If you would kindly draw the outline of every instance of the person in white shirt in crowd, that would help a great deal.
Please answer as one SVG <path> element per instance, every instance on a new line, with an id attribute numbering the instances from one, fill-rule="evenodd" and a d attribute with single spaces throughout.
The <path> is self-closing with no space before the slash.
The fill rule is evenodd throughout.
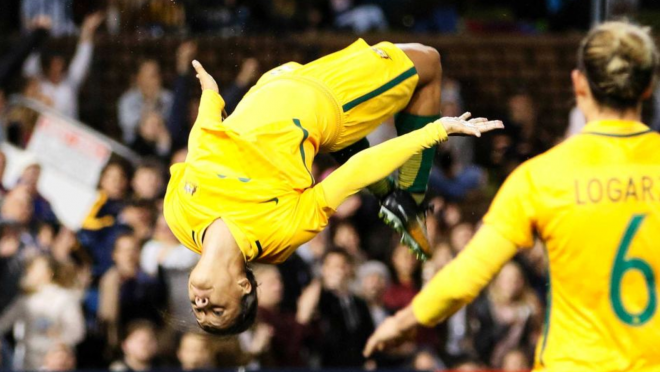
<path id="1" fill-rule="evenodd" d="M 142 270 L 149 275 L 157 276 L 160 269 L 167 288 L 169 314 L 172 319 L 193 321 L 194 317 L 190 311 L 187 287 L 188 275 L 191 269 L 199 260 L 199 256 L 182 245 L 176 238 L 169 228 L 162 214 L 159 214 L 154 231 L 153 238 L 144 244 L 140 256 L 140 265 Z"/>
<path id="2" fill-rule="evenodd" d="M 42 71 L 42 63 L 40 54 L 34 54 L 26 60 L 23 70 L 24 75 L 29 78 L 37 78 L 40 83 L 41 92 L 53 102 L 53 107 L 64 115 L 78 119 L 78 93 L 88 74 L 93 54 L 93 36 L 105 17 L 104 13 L 98 12 L 89 15 L 83 20 L 79 41 L 73 58 L 67 70 L 65 58 L 61 55 L 53 54 L 43 64 L 45 71 Z"/>
<path id="3" fill-rule="evenodd" d="M 158 113 L 164 118 L 169 117 L 173 101 L 173 96 L 172 92 L 163 88 L 159 63 L 155 60 L 151 59 L 147 59 L 140 62 L 138 66 L 138 71 L 135 80 L 135 86 L 132 87 L 120 97 L 118 105 L 118 115 L 119 123 L 122 133 L 122 138 L 125 144 L 131 144 L 135 141 L 138 127 L 144 113 L 154 111 Z"/>
<path id="4" fill-rule="evenodd" d="M 43 255 L 35 257 L 27 266 L 27 272 L 23 281 L 24 294 L 19 297 L 0 317 L 0 335 L 12 328 L 17 342 L 14 353 L 14 370 L 36 370 L 43 365 L 45 356 L 52 347 L 60 343 L 73 347 L 81 341 L 85 334 L 85 326 L 79 291 L 62 286 L 66 281 L 61 267 L 53 258 Z"/>

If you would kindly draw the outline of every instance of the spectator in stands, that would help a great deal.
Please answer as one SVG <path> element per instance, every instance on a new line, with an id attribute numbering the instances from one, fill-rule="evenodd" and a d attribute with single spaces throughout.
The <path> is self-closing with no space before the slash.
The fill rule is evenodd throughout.
<path id="1" fill-rule="evenodd" d="M 15 334 L 18 339 L 14 360 L 14 368 L 20 370 L 36 370 L 43 364 L 46 353 L 55 345 L 61 342 L 73 347 L 84 338 L 85 329 L 79 294 L 75 291 L 61 285 L 65 280 L 58 264 L 55 260 L 49 257 L 40 255 L 35 257 L 28 265 L 23 284 L 25 293 L 4 312 L 0 318 L 0 333 L 4 333 L 12 327 L 24 326 L 24 331 Z"/>
<path id="2" fill-rule="evenodd" d="M 345 250 L 351 257 L 354 263 L 358 264 L 358 265 L 366 260 L 364 251 L 361 247 L 361 240 L 356 228 L 349 220 L 341 220 L 334 225 L 333 244 L 336 247 Z"/>
<path id="3" fill-rule="evenodd" d="M 109 366 L 109 370 L 113 372 L 146 371 L 155 367 L 154 363 L 158 349 L 158 344 L 156 336 L 156 329 L 154 324 L 145 320 L 137 320 L 130 323 L 127 328 L 126 336 L 122 342 L 121 347 L 123 354 L 123 358 L 114 362 Z"/>
<path id="4" fill-rule="evenodd" d="M 162 118 L 168 117 L 170 113 L 173 101 L 173 97 L 172 93 L 162 87 L 162 83 L 159 63 L 155 60 L 151 59 L 147 59 L 140 62 L 138 66 L 138 70 L 135 81 L 135 86 L 131 88 L 120 97 L 118 105 L 118 117 L 124 143 L 131 144 L 135 141 L 139 124 L 145 113 L 152 111 L 159 113 Z"/>
<path id="5" fill-rule="evenodd" d="M 112 265 L 112 255 L 113 245 L 120 226 L 119 216 L 124 208 L 128 189 L 128 166 L 122 162 L 112 161 L 105 166 L 100 175 L 98 197 L 82 224 L 82 228 L 77 234 L 81 245 L 87 249 L 91 255 L 93 267 L 93 275 L 96 280 Z"/>
<path id="6" fill-rule="evenodd" d="M 188 2 L 186 8 L 186 15 L 188 26 L 193 33 L 206 33 L 215 34 L 224 37 L 240 36 L 244 34 L 249 21 L 250 13 L 249 7 L 245 6 L 246 1 L 234 0 L 194 0 Z"/>
<path id="7" fill-rule="evenodd" d="M 423 371 L 435 371 L 444 370 L 446 367 L 440 358 L 432 351 L 428 349 L 421 349 L 416 353 L 414 357 L 412 366 L 414 370 Z"/>
<path id="8" fill-rule="evenodd" d="M 392 251 L 391 258 L 391 262 L 393 273 L 391 282 L 384 293 L 383 301 L 386 308 L 393 313 L 401 309 L 407 305 L 417 293 L 421 286 L 421 270 L 419 262 L 404 244 L 400 244 Z"/>
<path id="9" fill-rule="evenodd" d="M 151 238 L 156 220 L 158 212 L 153 202 L 145 200 L 133 200 L 125 205 L 120 215 L 118 220 L 124 229 L 128 228 L 141 244 Z"/>
<path id="10" fill-rule="evenodd" d="M 16 43 L 8 53 L 3 54 L 0 60 L 0 93 L 4 96 L 14 77 L 18 75 L 22 65 L 31 52 L 38 50 L 43 43 L 47 38 L 52 25 L 52 20 L 47 16 L 37 16 L 29 20 L 28 29 L 30 30 L 30 34 L 20 39 L 20 43 Z"/>
<path id="11" fill-rule="evenodd" d="M 26 190 L 29 192 L 33 202 L 33 208 L 34 212 L 32 220 L 35 222 L 44 222 L 50 224 L 59 224 L 59 221 L 52 208 L 50 202 L 38 191 L 38 185 L 41 173 L 41 166 L 36 160 L 29 160 L 26 166 L 23 170 L 18 183 L 25 186 Z"/>
<path id="12" fill-rule="evenodd" d="M 229 115 L 234 111 L 240 101 L 260 76 L 260 66 L 258 60 L 255 58 L 249 57 L 242 61 L 240 69 L 233 82 L 226 88 L 222 89 L 221 93 L 225 102 L 225 109 Z"/>
<path id="13" fill-rule="evenodd" d="M 172 150 L 176 151 L 187 147 L 188 135 L 197 115 L 197 111 L 190 108 L 191 102 L 190 95 L 191 63 L 197 53 L 197 44 L 191 41 L 183 42 L 177 49 L 176 56 L 176 68 L 177 76 L 175 80 L 172 106 L 170 114 L 166 121 L 167 123 L 167 128 L 172 139 Z"/>
<path id="14" fill-rule="evenodd" d="M 143 272 L 139 267 L 140 248 L 137 238 L 129 233 L 122 233 L 116 238 L 113 254 L 114 266 L 107 271 L 101 279 L 99 287 L 100 299 L 98 319 L 107 327 L 108 343 L 117 346 L 118 336 L 122 334 L 127 324 L 136 319 L 146 319 L 160 324 L 162 315 L 160 309 L 164 308 L 165 302 L 164 287 L 159 277 L 154 278 Z"/>
<path id="15" fill-rule="evenodd" d="M 5 123 L 7 140 L 12 144 L 24 148 L 27 144 L 31 136 L 39 114 L 30 108 L 23 106 L 15 106 L 10 108 L 7 114 Z M 39 81 L 35 78 L 27 78 L 22 81 L 22 85 L 20 91 L 22 97 L 30 99 L 47 106 L 54 105 L 51 99 L 42 93 Z"/>
<path id="16" fill-rule="evenodd" d="M 149 111 L 144 113 L 140 120 L 137 133 L 135 138 L 130 147 L 141 156 L 165 158 L 169 158 L 172 147 L 172 139 L 166 125 L 163 117 L 158 111 Z"/>
<path id="17" fill-rule="evenodd" d="M 213 353 L 211 346 L 211 339 L 204 335 L 192 332 L 186 332 L 181 338 L 176 354 L 182 370 L 184 371 L 201 370 L 211 370 L 215 368 L 215 363 Z"/>
<path id="18" fill-rule="evenodd" d="M 162 214 L 159 214 L 154 231 L 153 238 L 145 243 L 140 254 L 140 268 L 147 274 L 154 278 L 163 277 L 167 290 L 169 318 L 180 321 L 194 321 L 189 305 L 189 299 L 187 289 L 187 281 L 189 272 L 199 259 L 199 255 L 189 250 L 179 242 L 169 228 Z"/>
<path id="19" fill-rule="evenodd" d="M 36 239 L 31 233 L 28 228 L 33 212 L 32 200 L 28 191 L 23 187 L 17 187 L 8 193 L 5 197 L 0 210 L 0 312 L 7 308 L 20 292 L 20 280 L 26 260 L 39 252 Z"/>
<path id="20" fill-rule="evenodd" d="M 509 262 L 502 269 L 495 279 L 485 295 L 481 296 L 472 306 L 477 322 L 479 326 L 475 333 L 475 347 L 482 360 L 494 366 L 500 366 L 505 355 L 513 349 L 523 347 L 531 347 L 542 322 L 542 309 L 538 299 L 526 283 L 522 271 L 517 263 Z"/>
<path id="21" fill-rule="evenodd" d="M 449 234 L 450 238 L 450 242 L 453 252 L 456 254 L 460 253 L 466 246 L 474 235 L 474 225 L 468 222 L 461 222 L 455 226 L 451 229 Z"/>
<path id="22" fill-rule="evenodd" d="M 39 79 L 40 87 L 43 94 L 53 101 L 53 107 L 64 115 L 74 118 L 78 118 L 78 92 L 88 73 L 92 58 L 93 50 L 93 38 L 97 29 L 104 19 L 104 13 L 95 13 L 87 16 L 83 22 L 77 49 L 67 71 L 64 56 L 54 53 L 43 59 L 44 73 L 40 65 L 40 56 L 36 54 L 32 55 L 26 62 L 24 66 L 24 76 Z"/>
<path id="23" fill-rule="evenodd" d="M 322 267 L 321 285 L 313 284 L 304 291 L 303 296 L 319 299 L 315 310 L 318 314 L 317 323 L 320 333 L 315 341 L 316 349 L 320 356 L 320 365 L 325 368 L 352 367 L 361 367 L 365 361 L 361 351 L 369 335 L 374 328 L 368 306 L 364 301 L 351 292 L 350 285 L 353 269 L 350 255 L 341 250 L 332 249 L 325 254 Z"/>
<path id="24" fill-rule="evenodd" d="M 297 320 L 295 312 L 283 310 L 281 305 L 284 294 L 284 284 L 277 268 L 269 265 L 260 265 L 255 267 L 255 275 L 259 286 L 257 292 L 259 306 L 257 320 L 258 324 L 267 325 L 271 331 L 270 347 L 266 356 L 261 359 L 261 366 L 271 368 L 294 367 L 301 367 L 305 366 L 300 354 L 307 328 Z M 314 311 L 303 305 L 301 311 Z M 308 315 L 301 314 L 304 319 Z M 308 318 L 303 322 L 308 323 Z"/>
<path id="25" fill-rule="evenodd" d="M 143 200 L 154 201 L 163 196 L 165 183 L 163 178 L 164 170 L 161 163 L 154 159 L 147 159 L 137 166 L 133 174 L 133 177 L 131 183 L 134 198 Z"/>
<path id="26" fill-rule="evenodd" d="M 21 0 L 21 15 L 22 27 L 24 31 L 29 30 L 31 25 L 32 20 L 39 16 L 44 16 L 50 18 L 52 23 L 51 34 L 55 37 L 74 35 L 76 31 L 76 27 L 73 21 L 72 6 L 74 0 Z"/>
<path id="27" fill-rule="evenodd" d="M 501 367 L 501 371 L 512 372 L 517 372 L 526 371 L 530 369 L 530 365 L 529 358 L 523 350 L 519 349 L 513 349 L 506 353 L 503 359 Z"/>
<path id="28" fill-rule="evenodd" d="M 374 326 L 378 326 L 390 313 L 384 305 L 384 294 L 386 289 L 390 283 L 390 274 L 386 265 L 376 260 L 366 262 L 359 267 L 357 273 L 361 297 L 365 300 L 369 308 L 371 316 Z"/>
<path id="29" fill-rule="evenodd" d="M 332 11 L 334 20 L 334 28 L 341 30 L 349 30 L 355 33 L 359 34 L 371 31 L 384 31 L 388 28 L 388 24 L 385 15 L 380 7 L 374 4 L 357 4 L 352 0 L 329 0 Z"/>
<path id="30" fill-rule="evenodd" d="M 45 371 L 72 371 L 76 369 L 76 356 L 73 348 L 63 343 L 58 343 L 52 347 L 46 354 L 42 366 L 38 369 Z"/>

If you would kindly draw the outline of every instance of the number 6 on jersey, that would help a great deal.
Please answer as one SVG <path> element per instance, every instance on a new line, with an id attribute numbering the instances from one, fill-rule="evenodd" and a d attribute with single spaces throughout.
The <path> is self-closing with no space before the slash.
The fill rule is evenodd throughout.
<path id="1" fill-rule="evenodd" d="M 610 298 L 616 316 L 624 323 L 634 326 L 638 326 L 642 325 L 651 319 L 655 313 L 657 308 L 657 299 L 655 281 L 655 275 L 650 264 L 640 258 L 626 258 L 627 252 L 631 244 L 633 238 L 646 216 L 647 215 L 639 214 L 632 217 L 617 251 L 612 272 L 610 286 Z M 641 312 L 634 314 L 628 311 L 623 305 L 621 289 L 621 285 L 624 275 L 630 270 L 638 270 L 643 276 L 646 283 L 648 294 L 648 302 L 645 308 Z"/>

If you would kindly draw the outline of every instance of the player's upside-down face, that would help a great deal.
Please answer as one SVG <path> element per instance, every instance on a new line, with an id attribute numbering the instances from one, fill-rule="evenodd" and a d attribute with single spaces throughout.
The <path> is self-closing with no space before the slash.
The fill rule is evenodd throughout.
<path id="1" fill-rule="evenodd" d="M 209 326 L 216 328 L 226 328 L 233 323 L 240 311 L 241 299 L 244 293 L 244 290 L 239 283 L 240 278 L 234 278 L 229 271 L 225 271 L 217 267 L 211 267 L 200 261 L 191 272 L 189 279 L 188 288 L 189 297 L 193 312 L 200 326 L 204 327 Z"/>

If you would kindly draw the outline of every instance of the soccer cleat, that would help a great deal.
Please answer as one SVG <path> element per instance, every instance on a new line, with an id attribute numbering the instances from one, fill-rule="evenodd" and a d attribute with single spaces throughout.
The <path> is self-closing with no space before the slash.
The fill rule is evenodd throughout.
<path id="1" fill-rule="evenodd" d="M 416 256 L 418 260 L 424 261 L 431 257 L 431 247 L 427 236 L 426 221 L 426 210 L 417 205 L 411 195 L 407 192 L 399 189 L 396 189 L 381 200 L 381 208 L 379 212 L 379 217 L 389 226 L 402 235 L 401 242 L 405 245 L 409 247 Z"/>

